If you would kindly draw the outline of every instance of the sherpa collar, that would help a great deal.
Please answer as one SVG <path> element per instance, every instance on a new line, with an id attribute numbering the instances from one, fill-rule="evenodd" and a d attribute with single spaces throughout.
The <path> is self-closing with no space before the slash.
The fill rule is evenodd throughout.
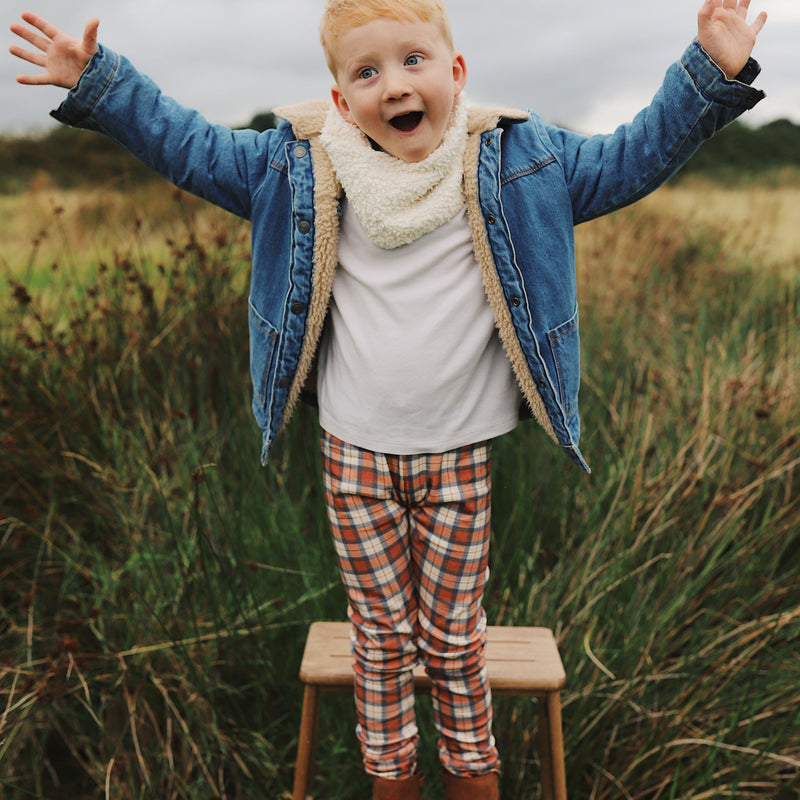
<path id="1" fill-rule="evenodd" d="M 354 125 L 345 121 L 332 103 L 319 137 L 350 204 L 373 244 L 382 249 L 394 249 L 411 243 L 453 219 L 464 206 L 463 181 L 463 160 L 467 137 L 467 120 L 466 105 L 459 99 L 453 110 L 452 118 L 441 144 L 422 161 L 407 162 L 374 147 L 372 142 Z"/>

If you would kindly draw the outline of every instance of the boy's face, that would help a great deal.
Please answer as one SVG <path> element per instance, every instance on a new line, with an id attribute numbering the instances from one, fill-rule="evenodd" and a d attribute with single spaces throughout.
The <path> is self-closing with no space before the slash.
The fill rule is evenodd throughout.
<path id="1" fill-rule="evenodd" d="M 437 24 L 433 22 L 405 22 L 381 18 L 343 32 L 337 41 L 335 58 L 337 83 L 332 89 L 332 97 L 339 112 L 345 120 L 356 125 L 383 150 L 407 162 L 420 161 L 432 153 L 441 143 L 449 124 L 454 103 L 466 83 L 466 66 L 462 55 L 451 50 Z"/>

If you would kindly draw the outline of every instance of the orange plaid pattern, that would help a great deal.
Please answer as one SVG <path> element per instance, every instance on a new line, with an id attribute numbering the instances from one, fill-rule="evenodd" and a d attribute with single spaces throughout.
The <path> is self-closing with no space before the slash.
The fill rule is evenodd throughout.
<path id="1" fill-rule="evenodd" d="M 357 730 L 366 772 L 388 778 L 404 778 L 415 773 L 418 735 L 414 711 L 413 669 L 419 658 L 433 681 L 432 700 L 439 737 L 439 754 L 443 767 L 455 775 L 472 776 L 499 770 L 499 760 L 491 730 L 491 697 L 485 666 L 486 617 L 481 602 L 487 577 L 490 527 L 490 443 L 484 442 L 440 454 L 397 456 L 375 453 L 346 443 L 323 431 L 322 444 L 325 495 L 340 571 L 348 597 L 354 659 Z"/>

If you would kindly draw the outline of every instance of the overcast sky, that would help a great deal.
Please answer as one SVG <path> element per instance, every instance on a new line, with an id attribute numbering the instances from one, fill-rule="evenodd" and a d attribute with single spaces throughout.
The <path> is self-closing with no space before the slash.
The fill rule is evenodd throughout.
<path id="1" fill-rule="evenodd" d="M 589 133 L 609 131 L 632 116 L 650 100 L 670 62 L 675 61 L 696 33 L 696 14 L 702 0 L 615 0 L 603 3 L 592 0 L 448 0 L 457 49 L 464 53 L 468 68 L 467 94 L 473 102 L 488 102 L 536 109 L 546 120 Z M 216 122 L 245 125 L 258 111 L 327 94 L 331 83 L 317 39 L 317 24 L 324 0 L 69 0 L 3 0 L 6 45 L 15 38 L 7 28 L 25 9 L 33 10 L 73 35 L 80 35 L 89 17 L 100 17 L 100 41 L 125 55 L 160 84 L 163 90 Z M 752 0 L 750 18 L 765 9 L 770 16 L 753 53 L 764 68 L 755 85 L 765 90 L 768 98 L 746 117 L 754 126 L 783 116 L 800 124 L 800 0 Z M 51 124 L 47 113 L 65 96 L 61 89 L 17 86 L 13 78 L 27 66 L 7 53 L 7 45 L 0 54 L 0 135 L 34 132 Z"/>

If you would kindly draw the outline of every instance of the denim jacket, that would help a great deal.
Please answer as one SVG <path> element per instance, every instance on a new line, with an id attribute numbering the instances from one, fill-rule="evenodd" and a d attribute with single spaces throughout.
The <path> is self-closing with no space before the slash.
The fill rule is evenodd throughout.
<path id="1" fill-rule="evenodd" d="M 764 97 L 750 86 L 760 69 L 752 59 L 736 80 L 728 80 L 695 41 L 669 70 L 651 104 L 630 122 L 608 135 L 586 136 L 545 124 L 535 113 L 481 108 L 470 109 L 468 145 L 465 154 L 465 194 L 476 255 L 501 338 L 530 411 L 553 440 L 583 469 L 589 469 L 578 447 L 580 358 L 573 226 L 632 203 L 661 185 L 714 133 Z M 287 422 L 310 374 L 327 312 L 336 266 L 341 188 L 318 137 L 329 104 L 310 103 L 282 110 L 278 128 L 261 133 L 210 124 L 201 115 L 178 104 L 122 57 L 100 46 L 80 79 L 53 116 L 64 123 L 103 132 L 173 183 L 252 222 L 252 271 L 249 304 L 250 358 L 254 414 L 263 433 L 261 462 L 265 464 L 276 435 Z"/>

